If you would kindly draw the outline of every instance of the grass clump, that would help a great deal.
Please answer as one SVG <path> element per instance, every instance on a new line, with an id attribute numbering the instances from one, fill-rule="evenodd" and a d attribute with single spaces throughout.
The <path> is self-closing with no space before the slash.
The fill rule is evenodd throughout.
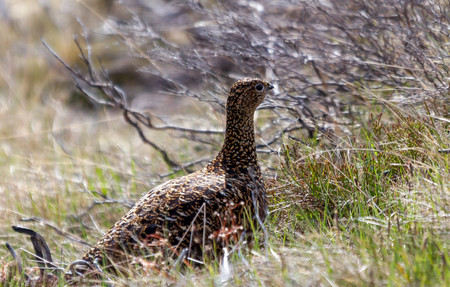
<path id="1" fill-rule="evenodd" d="M 301 144 L 297 142 L 288 143 L 284 150 L 279 189 L 278 195 L 273 195 L 275 226 L 284 226 L 274 230 L 287 246 L 298 246 L 299 242 L 306 241 L 311 246 L 315 246 L 324 258 L 328 279 L 340 286 L 382 285 L 399 286 L 409 285 L 418 286 L 447 286 L 450 282 L 449 255 L 449 184 L 448 155 L 437 151 L 448 145 L 448 124 L 444 121 L 437 121 L 429 114 L 424 116 L 412 115 L 394 110 L 395 121 L 384 122 L 382 114 L 371 116 L 366 126 L 346 142 L 331 150 L 325 143 L 311 141 Z M 358 264 L 345 263 L 354 255 L 358 260 Z M 335 249 L 342 249 L 342 253 L 335 254 Z"/>

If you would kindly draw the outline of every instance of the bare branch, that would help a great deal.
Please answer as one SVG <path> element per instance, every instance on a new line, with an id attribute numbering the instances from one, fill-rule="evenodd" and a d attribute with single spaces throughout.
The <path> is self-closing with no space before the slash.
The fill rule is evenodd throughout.
<path id="1" fill-rule="evenodd" d="M 87 242 L 68 233 L 58 228 L 44 219 L 38 217 L 32 216 L 34 217 L 24 218 L 19 219 L 23 222 L 38 222 L 43 224 L 48 227 L 49 227 L 54 230 L 57 234 L 66 238 L 73 242 L 74 242 L 87 246 L 91 247 L 91 245 Z"/>
<path id="2" fill-rule="evenodd" d="M 33 245 L 35 252 L 35 256 L 36 260 L 40 266 L 41 276 L 45 276 L 45 270 L 49 268 L 54 268 L 57 270 L 61 270 L 63 269 L 54 264 L 52 259 L 50 250 L 44 238 L 38 233 L 28 228 L 20 226 L 12 226 L 13 230 L 16 232 L 24 234 L 29 235 Z"/>

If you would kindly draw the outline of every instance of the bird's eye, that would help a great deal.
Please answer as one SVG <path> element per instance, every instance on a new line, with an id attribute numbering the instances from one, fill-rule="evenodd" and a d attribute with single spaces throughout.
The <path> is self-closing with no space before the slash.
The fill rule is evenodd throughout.
<path id="1" fill-rule="evenodd" d="M 262 92 L 264 89 L 264 85 L 260 83 L 259 82 L 256 86 L 255 84 L 255 88 L 257 92 Z"/>

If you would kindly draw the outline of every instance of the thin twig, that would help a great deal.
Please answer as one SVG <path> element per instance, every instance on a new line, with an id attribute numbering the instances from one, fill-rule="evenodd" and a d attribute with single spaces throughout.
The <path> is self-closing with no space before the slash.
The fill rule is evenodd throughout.
<path id="1" fill-rule="evenodd" d="M 33 217 L 25 218 L 21 218 L 20 221 L 25 222 L 38 222 L 43 224 L 48 227 L 49 227 L 54 230 L 57 234 L 66 238 L 73 242 L 74 242 L 87 246 L 91 247 L 92 245 L 87 242 L 68 233 L 58 228 L 54 225 L 42 218 L 41 218 L 34 216 Z"/>
<path id="2" fill-rule="evenodd" d="M 255 216 L 264 234 L 264 245 L 266 253 L 266 257 L 268 257 L 268 238 L 269 236 L 266 228 L 260 216 L 259 211 L 260 208 L 264 208 L 266 210 L 262 211 L 267 214 L 267 207 L 261 207 L 258 202 L 257 197 L 261 191 L 260 191 L 258 182 L 256 172 L 253 167 L 249 167 L 248 170 L 250 176 L 253 182 L 254 186 L 252 190 L 252 199 L 255 212 Z"/>

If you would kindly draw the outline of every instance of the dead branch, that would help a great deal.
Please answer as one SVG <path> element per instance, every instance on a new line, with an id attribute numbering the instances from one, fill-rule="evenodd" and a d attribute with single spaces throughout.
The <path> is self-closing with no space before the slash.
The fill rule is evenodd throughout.
<path id="1" fill-rule="evenodd" d="M 40 267 L 41 277 L 45 277 L 45 271 L 49 269 L 54 269 L 55 271 L 59 271 L 64 270 L 53 263 L 53 262 L 50 250 L 44 238 L 38 233 L 28 228 L 20 226 L 12 226 L 12 229 L 16 232 L 24 234 L 29 235 L 35 251 L 35 257 Z"/>

